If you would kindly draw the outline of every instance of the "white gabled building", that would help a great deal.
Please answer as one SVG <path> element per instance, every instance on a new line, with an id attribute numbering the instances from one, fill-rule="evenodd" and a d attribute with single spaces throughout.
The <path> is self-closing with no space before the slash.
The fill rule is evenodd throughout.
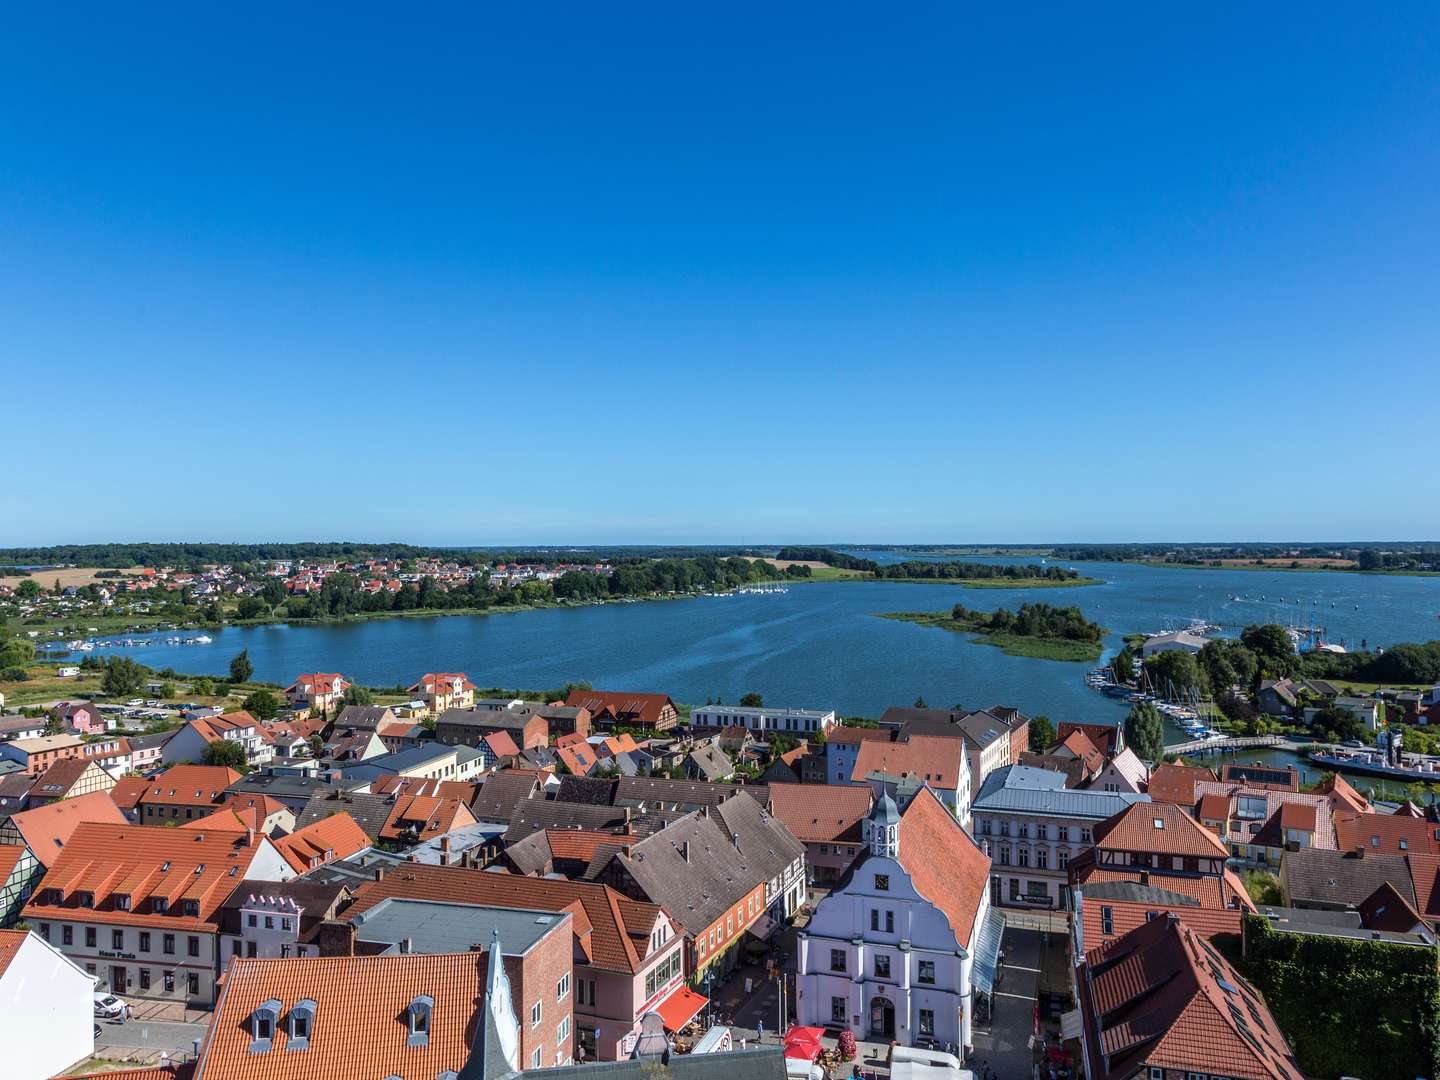
<path id="1" fill-rule="evenodd" d="M 888 794 L 876 803 L 865 823 L 867 852 L 830 895 L 821 900 L 808 926 L 799 935 L 797 1010 L 801 1025 L 852 1029 L 861 1040 L 947 1047 L 961 1053 L 972 1043 L 975 995 L 992 993 L 1004 922 L 991 907 L 988 887 L 989 860 L 932 791 L 921 788 L 902 816 Z"/>
<path id="2" fill-rule="evenodd" d="M 5 1049 L 4 1075 L 11 1080 L 42 1080 L 60 1074 L 94 1053 L 93 1003 L 94 979 L 54 947 L 28 931 L 0 930 L 0 1043 Z"/>
<path id="3" fill-rule="evenodd" d="M 838 722 L 835 711 L 782 708 L 753 707 L 717 704 L 694 709 L 691 714 L 691 726 L 719 728 L 741 726 L 759 734 L 776 733 L 792 735 L 812 735 L 822 731 L 828 732 Z"/>

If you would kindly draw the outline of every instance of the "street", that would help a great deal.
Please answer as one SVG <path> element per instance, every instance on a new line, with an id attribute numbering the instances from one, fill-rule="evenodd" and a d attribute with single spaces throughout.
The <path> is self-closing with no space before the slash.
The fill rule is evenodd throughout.
<path id="1" fill-rule="evenodd" d="M 991 1017 L 986 1025 L 976 1024 L 973 1053 L 967 1064 L 977 1072 L 987 1066 L 1002 1080 L 1030 1080 L 1033 1071 L 1030 1041 L 1033 1030 L 1043 934 L 1033 930 L 1012 928 L 1007 928 L 1003 941 L 1004 963 L 1001 984 L 996 987 Z"/>
<path id="2" fill-rule="evenodd" d="M 175 1021 L 135 1019 L 122 1023 L 107 1022 L 96 1019 L 96 1024 L 102 1029 L 95 1041 L 95 1057 L 111 1060 L 158 1061 L 162 1052 L 168 1061 L 191 1060 L 197 1040 L 202 1040 L 207 1030 L 208 1024 Z"/>

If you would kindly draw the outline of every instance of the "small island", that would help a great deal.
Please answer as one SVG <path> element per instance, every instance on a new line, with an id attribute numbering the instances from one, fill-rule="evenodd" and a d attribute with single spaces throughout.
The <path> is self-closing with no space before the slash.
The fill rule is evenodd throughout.
<path id="1" fill-rule="evenodd" d="M 1002 608 L 992 612 L 971 611 L 958 602 L 950 612 L 905 612 L 881 613 L 880 617 L 974 635 L 973 639 L 1000 648 L 1007 654 L 1034 658 L 1072 662 L 1094 662 L 1100 658 L 1105 628 L 1087 620 L 1077 606 L 1055 607 L 1044 603 L 1022 604 L 1017 613 Z"/>
<path id="2" fill-rule="evenodd" d="M 778 568 L 799 578 L 821 581 L 874 580 L 960 585 L 973 588 L 1046 588 L 1102 584 L 1100 579 L 1081 576 L 1077 571 L 1056 565 L 913 560 L 883 565 L 872 560 L 849 555 L 826 548 L 787 547 L 779 550 L 773 561 Z"/>

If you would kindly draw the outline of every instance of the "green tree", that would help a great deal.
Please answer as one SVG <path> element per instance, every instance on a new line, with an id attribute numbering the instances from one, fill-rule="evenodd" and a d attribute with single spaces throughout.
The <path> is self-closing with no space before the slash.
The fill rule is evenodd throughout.
<path id="1" fill-rule="evenodd" d="M 1279 879 L 1272 873 L 1260 870 L 1251 870 L 1244 874 L 1243 882 L 1252 901 L 1258 905 L 1267 906 L 1283 906 L 1283 897 Z"/>
<path id="2" fill-rule="evenodd" d="M 207 745 L 202 755 L 203 764 L 215 766 L 224 766 L 243 772 L 248 770 L 248 764 L 243 747 L 237 741 L 221 739 Z"/>
<path id="3" fill-rule="evenodd" d="M 109 696 L 125 696 L 133 694 L 139 690 L 148 672 L 146 668 L 127 657 L 109 657 L 105 663 L 105 670 L 101 685 L 102 692 Z"/>
<path id="4" fill-rule="evenodd" d="M 18 598 L 25 600 L 33 600 L 41 596 L 42 590 L 38 583 L 32 578 L 27 577 L 16 586 L 15 593 Z"/>
<path id="5" fill-rule="evenodd" d="M 240 599 L 237 604 L 236 614 L 241 619 L 256 619 L 268 615 L 270 610 L 269 606 L 261 597 L 247 596 Z"/>
<path id="6" fill-rule="evenodd" d="M 237 684 L 247 683 L 254 674 L 253 665 L 248 657 L 248 648 L 243 650 L 233 658 L 229 666 L 229 677 L 231 682 Z"/>
<path id="7" fill-rule="evenodd" d="M 33 662 L 35 655 L 35 646 L 30 640 L 23 638 L 16 638 L 0 643 L 0 668 L 25 667 Z"/>
<path id="8" fill-rule="evenodd" d="M 1144 670 L 1152 687 L 1156 688 L 1157 693 L 1172 693 L 1178 696 L 1187 696 L 1193 692 L 1203 696 L 1208 695 L 1208 685 L 1204 672 L 1194 656 L 1181 650 L 1170 650 L 1153 655 L 1144 661 Z"/>
<path id="9" fill-rule="evenodd" d="M 1367 548 L 1360 551 L 1358 557 L 1358 565 L 1361 570 L 1378 570 L 1384 567 L 1384 559 L 1380 552 L 1372 548 Z"/>
<path id="10" fill-rule="evenodd" d="M 175 687 L 173 683 L 169 681 L 162 682 L 159 694 L 159 697 L 164 700 L 173 699 L 176 695 Z"/>
<path id="11" fill-rule="evenodd" d="M 1029 749 L 1034 752 L 1043 752 L 1055 743 L 1057 734 L 1055 726 L 1047 715 L 1041 714 L 1032 718 L 1029 725 Z"/>
<path id="12" fill-rule="evenodd" d="M 242 708 L 258 720 L 262 721 L 271 719 L 278 714 L 280 707 L 280 700 L 271 690 L 261 689 L 253 692 L 246 696 L 242 704 Z"/>
<path id="13" fill-rule="evenodd" d="M 192 693 L 198 696 L 209 697 L 215 695 L 215 687 L 213 678 L 205 676 L 195 678 L 192 682 L 191 687 Z"/>
<path id="14" fill-rule="evenodd" d="M 739 703 L 743 707 L 749 707 L 758 708 L 763 707 L 763 697 L 760 693 L 751 692 L 742 696 Z"/>
<path id="15" fill-rule="evenodd" d="M 1241 633 L 1241 644 L 1256 656 L 1260 676 L 1276 678 L 1290 675 L 1296 667 L 1296 654 L 1294 643 L 1285 627 L 1277 624 L 1247 626 Z"/>
<path id="16" fill-rule="evenodd" d="M 1133 706 L 1125 721 L 1125 732 L 1126 740 L 1137 756 L 1148 762 L 1158 761 L 1163 753 L 1163 717 L 1151 702 L 1141 702 Z"/>
<path id="17" fill-rule="evenodd" d="M 324 739 L 317 733 L 310 736 L 308 742 L 311 756 L 318 759 L 323 754 L 324 746 Z"/>
<path id="18" fill-rule="evenodd" d="M 374 705 L 373 695 L 369 688 L 352 684 L 345 690 L 344 701 L 345 705 Z"/>

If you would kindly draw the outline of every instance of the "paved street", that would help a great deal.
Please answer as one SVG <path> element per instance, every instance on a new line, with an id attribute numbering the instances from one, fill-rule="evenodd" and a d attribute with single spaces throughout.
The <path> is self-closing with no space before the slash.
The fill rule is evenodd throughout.
<path id="1" fill-rule="evenodd" d="M 1030 1044 L 1033 1027 L 1043 934 L 1034 930 L 1011 928 L 1006 931 L 1002 946 L 1005 958 L 1001 983 L 996 989 L 992 1016 L 986 1025 L 976 1025 L 974 1053 L 966 1064 L 978 1072 L 986 1065 L 1002 1080 L 1030 1080 L 1033 1071 Z"/>
<path id="2" fill-rule="evenodd" d="M 208 1024 L 174 1021 L 133 1019 L 124 1023 L 96 1022 L 102 1030 L 96 1039 L 95 1056 L 109 1060 L 123 1060 L 155 1062 L 164 1054 L 167 1060 L 190 1060 L 196 1040 L 203 1039 Z"/>

